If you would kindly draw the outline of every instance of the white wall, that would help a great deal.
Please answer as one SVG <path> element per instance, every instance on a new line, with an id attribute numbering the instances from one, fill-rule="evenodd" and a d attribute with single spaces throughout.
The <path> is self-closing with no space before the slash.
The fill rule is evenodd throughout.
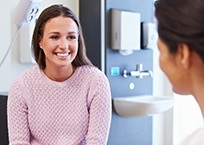
<path id="1" fill-rule="evenodd" d="M 171 109 L 161 114 L 154 115 L 153 118 L 153 145 L 173 145 L 173 108 L 171 108 Z M 171 84 L 169 82 L 167 78 L 160 68 L 159 63 L 159 52 L 157 47 L 156 45 L 154 49 L 153 47 L 153 70 L 154 74 L 153 81 L 153 95 L 157 96 L 168 97 L 173 97 L 173 93 L 171 88 Z"/>
<path id="2" fill-rule="evenodd" d="M 0 29 L 1 34 L 0 37 L 0 52 L 1 50 L 0 57 L 0 62 L 6 52 L 6 51 L 9 46 L 12 39 L 17 29 L 15 25 L 13 23 L 13 19 L 15 15 L 15 11 L 20 0 L 15 0 L 5 1 L 1 0 L 0 3 L 0 16 L 1 20 Z M 19 46 L 18 40 L 19 42 L 18 36 L 17 38 L 12 49 L 8 55 L 5 61 L 0 68 L 0 92 L 4 91 L 8 91 L 12 83 L 16 78 L 18 76 L 29 68 L 33 66 L 34 65 L 28 64 L 23 64 L 19 63 L 19 49 L 18 44 Z M 46 7 L 52 4 L 63 4 L 69 7 L 78 15 L 78 0 L 42 0 L 41 6 L 41 10 Z"/>
<path id="3" fill-rule="evenodd" d="M 163 113 L 159 114 L 153 116 L 153 145 L 173 145 L 173 108 L 171 108 L 171 109 Z M 154 74 L 153 81 L 153 94 L 154 96 L 173 97 L 172 87 L 166 76 L 160 68 L 159 63 L 159 51 L 156 43 L 154 48 L 153 49 L 153 70 Z M 157 21 L 155 17 L 154 17 L 153 17 L 153 21 L 156 25 Z M 153 7 L 153 16 L 154 16 L 154 5 Z M 152 1 L 155 2 L 155 0 Z"/>
<path id="4" fill-rule="evenodd" d="M 0 48 L 1 54 L 0 52 L 0 57 L 2 60 L 3 55 L 6 51 L 6 49 L 8 46 L 10 42 L 11 29 L 10 26 L 10 4 L 4 1 L 0 1 L 0 16 L 1 20 L 0 29 L 1 34 L 0 37 Z M 6 60 L 4 65 L 0 68 L 0 90 L 6 90 L 7 87 L 8 89 L 9 83 L 10 85 L 9 79 L 11 76 L 11 57 L 9 56 L 7 60 Z"/>

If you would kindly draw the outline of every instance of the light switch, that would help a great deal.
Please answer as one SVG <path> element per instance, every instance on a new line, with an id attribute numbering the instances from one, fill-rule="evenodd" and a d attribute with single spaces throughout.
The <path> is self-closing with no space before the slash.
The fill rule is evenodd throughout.
<path id="1" fill-rule="evenodd" d="M 120 68 L 118 67 L 111 67 L 111 76 L 116 76 L 120 75 Z"/>

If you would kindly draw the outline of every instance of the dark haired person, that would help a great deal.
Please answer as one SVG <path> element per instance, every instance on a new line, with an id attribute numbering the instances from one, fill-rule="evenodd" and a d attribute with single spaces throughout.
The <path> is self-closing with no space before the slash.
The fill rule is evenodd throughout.
<path id="1" fill-rule="evenodd" d="M 85 46 L 81 27 L 79 21 L 70 9 L 62 5 L 52 5 L 44 10 L 39 17 L 34 30 L 32 43 L 33 47 L 33 54 L 38 65 L 31 68 L 16 79 L 13 84 L 9 92 L 8 101 L 8 119 L 9 141 L 9 145 L 106 145 L 110 126 L 111 116 L 111 96 L 109 83 L 105 74 L 91 64 L 85 53 Z"/>
<path id="2" fill-rule="evenodd" d="M 171 83 L 173 87 L 173 92 L 180 94 L 190 94 L 194 96 L 200 107 L 203 117 L 204 115 L 204 17 L 204 0 L 159 0 L 155 2 L 155 15 L 158 21 L 158 34 L 159 32 L 158 46 L 160 53 L 159 59 L 161 68 L 167 76 Z M 185 140 L 183 141 L 182 145 L 204 145 L 204 127 L 196 131 Z"/>

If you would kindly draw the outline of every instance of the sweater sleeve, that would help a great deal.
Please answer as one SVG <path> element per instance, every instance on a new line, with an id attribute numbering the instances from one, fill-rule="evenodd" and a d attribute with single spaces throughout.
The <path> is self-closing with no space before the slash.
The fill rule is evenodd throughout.
<path id="1" fill-rule="evenodd" d="M 89 112 L 90 114 L 88 131 L 86 141 L 86 145 L 106 145 L 107 143 L 109 133 L 111 118 L 111 98 L 110 85 L 108 80 L 104 73 L 102 73 L 98 75 L 100 76 L 96 76 L 96 78 L 94 78 L 91 84 L 90 92 L 89 94 L 89 98 L 93 98 L 92 99 L 90 103 L 90 108 Z"/>
<path id="2" fill-rule="evenodd" d="M 24 99 L 25 98 L 24 95 L 25 95 L 24 91 L 25 89 L 20 82 L 20 78 L 13 83 L 11 88 L 9 92 L 7 106 L 8 125 L 9 143 L 9 145 L 29 145 L 30 135 L 28 125 L 28 121 L 27 117 L 28 111 L 26 103 Z"/>

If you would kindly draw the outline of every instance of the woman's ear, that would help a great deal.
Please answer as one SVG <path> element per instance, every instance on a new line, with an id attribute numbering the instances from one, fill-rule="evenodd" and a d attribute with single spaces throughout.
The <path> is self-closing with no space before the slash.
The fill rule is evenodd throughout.
<path id="1" fill-rule="evenodd" d="M 40 43 L 39 42 L 39 46 L 42 50 L 42 47 Z"/>
<path id="2" fill-rule="evenodd" d="M 188 45 L 184 44 L 179 44 L 178 47 L 178 58 L 181 66 L 185 69 L 187 69 L 189 67 L 190 61 L 190 49 Z"/>
<path id="3" fill-rule="evenodd" d="M 39 46 L 42 50 L 41 39 L 42 38 L 39 38 L 38 41 Z"/>

